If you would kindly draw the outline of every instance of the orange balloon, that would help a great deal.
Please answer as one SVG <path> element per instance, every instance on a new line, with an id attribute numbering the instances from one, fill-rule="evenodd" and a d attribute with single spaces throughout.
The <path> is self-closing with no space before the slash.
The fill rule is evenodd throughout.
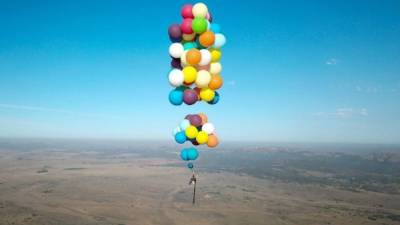
<path id="1" fill-rule="evenodd" d="M 207 31 L 203 33 L 199 36 L 199 41 L 201 45 L 205 47 L 209 47 L 213 45 L 215 40 L 215 36 L 213 32 L 211 31 Z"/>
<path id="2" fill-rule="evenodd" d="M 208 139 L 207 146 L 211 148 L 216 147 L 219 143 L 219 141 L 216 135 L 212 134 L 210 135 L 209 135 Z"/>
<path id="3" fill-rule="evenodd" d="M 209 83 L 208 87 L 213 90 L 217 90 L 218 89 L 222 86 L 223 82 L 223 80 L 221 76 L 217 74 L 212 74 L 211 81 Z"/>
<path id="4" fill-rule="evenodd" d="M 203 113 L 202 113 L 197 114 L 201 117 L 202 121 L 201 125 L 203 125 L 208 122 L 208 120 L 207 116 Z"/>
<path id="5" fill-rule="evenodd" d="M 195 48 L 193 48 L 189 50 L 186 54 L 186 62 L 192 65 L 197 65 L 201 60 L 201 54 L 199 50 Z"/>

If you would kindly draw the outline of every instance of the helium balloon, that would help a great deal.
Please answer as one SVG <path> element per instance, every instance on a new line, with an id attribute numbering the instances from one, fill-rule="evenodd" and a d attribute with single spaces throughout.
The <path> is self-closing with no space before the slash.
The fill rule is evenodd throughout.
<path id="1" fill-rule="evenodd" d="M 194 48 L 195 49 L 190 49 L 186 54 L 186 62 L 191 65 L 197 65 L 201 60 L 201 54 L 199 50 Z M 182 47 L 183 49 L 183 46 Z"/>
<path id="2" fill-rule="evenodd" d="M 169 53 L 171 57 L 176 58 L 180 58 L 184 50 L 183 45 L 180 43 L 174 43 L 170 45 L 169 49 Z"/>
<path id="3" fill-rule="evenodd" d="M 175 136 L 175 141 L 180 144 L 183 144 L 186 140 L 186 136 L 184 131 L 180 131 L 182 132 L 178 132 Z"/>
<path id="4" fill-rule="evenodd" d="M 175 24 L 174 24 L 169 27 L 168 31 L 170 38 L 176 40 L 180 41 L 180 40 L 182 36 L 182 32 L 180 26 L 181 25 Z"/>
<path id="5" fill-rule="evenodd" d="M 192 9 L 193 16 L 196 18 L 196 17 L 205 18 L 208 12 L 207 6 L 203 3 L 198 3 L 194 5 Z"/>
<path id="6" fill-rule="evenodd" d="M 207 20 L 204 18 L 196 17 L 196 18 L 192 20 L 192 28 L 193 32 L 198 33 L 196 34 L 200 34 L 206 31 L 207 29 Z"/>
<path id="7" fill-rule="evenodd" d="M 211 31 L 215 33 L 220 33 L 221 31 L 220 25 L 215 23 L 211 23 L 210 28 Z"/>
<path id="8" fill-rule="evenodd" d="M 197 139 L 192 139 L 191 142 L 193 145 L 197 146 L 200 144 L 195 140 Z"/>
<path id="9" fill-rule="evenodd" d="M 196 138 L 196 137 L 198 133 L 198 131 L 196 127 L 191 125 L 190 126 L 186 128 L 185 133 L 185 134 L 187 137 L 187 138 L 191 139 Z"/>
<path id="10" fill-rule="evenodd" d="M 198 95 L 195 90 L 191 89 L 188 89 L 184 91 L 183 101 L 188 105 L 191 105 L 197 102 L 198 100 Z"/>
<path id="11" fill-rule="evenodd" d="M 211 56 L 211 62 L 218 62 L 220 59 L 222 54 L 220 50 L 216 49 L 212 49 L 210 50 Z"/>
<path id="12" fill-rule="evenodd" d="M 189 50 L 193 48 L 197 48 L 197 43 L 195 42 L 187 42 L 183 45 L 184 49 L 185 50 Z"/>
<path id="13" fill-rule="evenodd" d="M 182 85 L 184 80 L 184 76 L 181 70 L 177 69 L 172 69 L 169 74 L 169 81 L 172 86 L 177 87 Z"/>
<path id="14" fill-rule="evenodd" d="M 197 159 L 199 155 L 198 151 L 196 150 L 198 149 L 191 147 L 193 148 L 189 148 L 187 149 L 188 153 L 187 152 L 189 160 L 192 160 L 193 161 Z"/>
<path id="15" fill-rule="evenodd" d="M 188 51 L 189 50 L 184 50 L 184 51 L 181 56 L 180 59 L 181 62 L 181 66 L 185 66 L 187 64 L 186 59 L 186 55 Z"/>
<path id="16" fill-rule="evenodd" d="M 213 100 L 214 96 L 215 96 L 215 92 L 209 88 L 202 88 L 200 92 L 200 96 L 201 100 L 208 102 L 212 100 Z"/>
<path id="17" fill-rule="evenodd" d="M 189 120 L 191 124 L 192 125 L 196 127 L 200 126 L 202 122 L 202 118 L 198 115 L 197 116 L 196 114 L 191 116 L 190 115 Z"/>
<path id="18" fill-rule="evenodd" d="M 199 62 L 199 66 L 207 66 L 211 61 L 211 53 L 206 49 L 202 49 L 201 51 L 200 49 L 201 57 L 201 61 Z"/>
<path id="19" fill-rule="evenodd" d="M 213 62 L 215 63 L 211 63 L 210 66 L 210 70 L 209 70 L 211 74 L 220 74 L 222 70 L 222 67 L 220 63 L 218 62 Z"/>
<path id="20" fill-rule="evenodd" d="M 193 33 L 192 26 L 192 19 L 188 18 L 186 19 L 184 19 L 183 22 L 182 22 L 180 27 L 182 32 L 184 33 L 182 34 L 191 34 Z"/>
<path id="21" fill-rule="evenodd" d="M 209 88 L 213 90 L 217 90 L 218 89 L 222 86 L 223 82 L 223 80 L 221 76 L 217 74 L 212 74 L 211 77 L 211 79 L 208 85 Z"/>
<path id="22" fill-rule="evenodd" d="M 196 140 L 199 144 L 203 144 L 207 143 L 208 139 L 208 134 L 204 131 L 200 131 L 197 136 L 196 139 Z"/>
<path id="23" fill-rule="evenodd" d="M 171 104 L 176 105 L 181 105 L 183 102 L 183 91 L 178 89 L 175 89 L 171 91 L 169 95 L 169 100 Z"/>
<path id="24" fill-rule="evenodd" d="M 218 103 L 218 102 L 220 98 L 220 96 L 218 92 L 215 92 L 215 94 L 214 98 L 210 101 L 207 102 L 212 105 L 213 105 L 217 103 Z"/>
<path id="25" fill-rule="evenodd" d="M 193 169 L 194 167 L 193 163 L 189 162 L 187 165 L 187 166 L 189 169 Z"/>
<path id="26" fill-rule="evenodd" d="M 185 161 L 189 161 L 188 150 L 186 149 L 182 149 L 180 155 L 181 159 Z"/>
<path id="27" fill-rule="evenodd" d="M 182 35 L 182 39 L 186 41 L 193 41 L 195 39 L 196 35 L 195 33 L 190 33 L 192 34 L 184 34 Z"/>
<path id="28" fill-rule="evenodd" d="M 207 146 L 211 148 L 212 148 L 216 147 L 219 143 L 219 141 L 216 135 L 212 134 L 208 136 Z"/>
<path id="29" fill-rule="evenodd" d="M 196 80 L 197 76 L 197 71 L 194 67 L 190 66 L 185 66 L 187 67 L 184 67 L 182 71 L 183 73 L 185 83 L 192 83 Z"/>
<path id="30" fill-rule="evenodd" d="M 208 119 L 206 115 L 203 113 L 199 113 L 198 115 L 200 116 L 202 121 L 201 124 L 201 125 L 205 125 L 203 124 L 207 123 Z"/>
<path id="31" fill-rule="evenodd" d="M 199 42 L 202 46 L 206 47 L 210 47 L 211 46 L 215 43 L 216 37 L 212 31 L 207 31 L 203 33 L 199 36 Z"/>
<path id="32" fill-rule="evenodd" d="M 174 68 L 178 69 L 182 69 L 181 62 L 182 61 L 178 58 L 172 58 L 171 62 L 171 66 Z"/>
<path id="33" fill-rule="evenodd" d="M 224 35 L 220 33 L 216 34 L 215 35 L 215 41 L 213 47 L 216 48 L 221 48 L 224 44 L 225 46 L 226 40 L 226 39 Z"/>
<path id="34" fill-rule="evenodd" d="M 180 127 L 179 126 L 177 127 L 173 130 L 173 135 L 174 137 L 177 133 L 182 131 Z"/>
<path id="35" fill-rule="evenodd" d="M 187 4 L 183 6 L 181 12 L 181 14 L 184 19 L 189 18 L 194 18 L 192 11 L 192 7 L 194 7 L 190 4 Z"/>
<path id="36" fill-rule="evenodd" d="M 196 80 L 195 81 L 197 87 L 202 88 L 208 87 L 208 83 L 209 84 L 211 80 L 211 76 L 209 72 L 205 70 L 201 70 L 199 71 L 198 71 Z"/>
<path id="37" fill-rule="evenodd" d="M 181 123 L 180 125 L 180 129 L 183 131 L 185 131 L 190 125 L 190 121 L 188 119 L 184 119 Z"/>
<path id="38" fill-rule="evenodd" d="M 208 134 L 212 134 L 214 132 L 215 128 L 213 124 L 211 123 L 205 123 L 202 127 L 202 131 L 203 131 Z"/>

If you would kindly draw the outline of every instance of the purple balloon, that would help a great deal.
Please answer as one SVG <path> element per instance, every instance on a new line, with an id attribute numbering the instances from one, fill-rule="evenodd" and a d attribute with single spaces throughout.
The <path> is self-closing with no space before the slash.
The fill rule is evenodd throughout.
<path id="1" fill-rule="evenodd" d="M 181 25 L 176 24 L 174 24 L 170 26 L 168 30 L 168 33 L 171 40 L 180 40 L 182 36 L 182 32 L 180 26 Z"/>
<path id="2" fill-rule="evenodd" d="M 189 114 L 185 116 L 185 119 L 189 120 L 189 119 L 192 115 L 193 114 Z"/>
<path id="3" fill-rule="evenodd" d="M 188 89 L 184 91 L 183 101 L 188 105 L 191 105 L 197 102 L 198 100 L 198 96 L 196 91 L 192 89 Z"/>
<path id="4" fill-rule="evenodd" d="M 192 115 L 189 119 L 189 120 L 191 124 L 192 125 L 196 127 L 200 126 L 202 122 L 202 118 L 198 115 L 196 114 L 197 115 Z"/>
<path id="5" fill-rule="evenodd" d="M 171 66 L 174 68 L 178 69 L 182 69 L 181 62 L 181 60 L 177 58 L 173 58 L 171 61 Z"/>

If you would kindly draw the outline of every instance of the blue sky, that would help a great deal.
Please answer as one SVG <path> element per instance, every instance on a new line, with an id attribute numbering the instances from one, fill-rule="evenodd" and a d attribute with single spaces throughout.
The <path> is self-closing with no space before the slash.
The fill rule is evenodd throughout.
<path id="1" fill-rule="evenodd" d="M 94 138 L 169 139 L 172 130 L 187 113 L 206 112 L 214 124 L 222 141 L 238 140 L 253 141 L 303 141 L 400 143 L 400 1 L 279 1 L 211 1 L 205 1 L 214 16 L 215 21 L 221 25 L 228 42 L 223 49 L 222 67 L 225 84 L 221 91 L 221 101 L 216 105 L 212 106 L 201 103 L 194 106 L 175 107 L 169 104 L 167 98 L 170 87 L 167 80 L 169 65 L 167 28 L 171 23 L 180 22 L 180 7 L 187 1 L 0 1 L 0 137 L 69 137 Z"/>

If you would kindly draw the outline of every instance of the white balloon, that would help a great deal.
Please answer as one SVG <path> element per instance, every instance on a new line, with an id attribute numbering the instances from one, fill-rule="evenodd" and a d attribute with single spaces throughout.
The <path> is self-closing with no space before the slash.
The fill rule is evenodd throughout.
<path id="1" fill-rule="evenodd" d="M 193 12 L 194 17 L 198 17 L 205 18 L 208 12 L 208 10 L 207 6 L 203 3 L 197 3 L 193 6 L 192 10 L 192 14 Z"/>
<path id="2" fill-rule="evenodd" d="M 186 55 L 188 51 L 189 50 L 184 50 L 184 51 L 181 56 L 180 58 L 181 60 L 181 66 L 183 67 L 187 65 L 186 59 Z"/>
<path id="3" fill-rule="evenodd" d="M 182 71 L 178 69 L 172 69 L 169 74 L 168 78 L 171 85 L 175 87 L 178 87 L 182 85 L 184 81 L 184 76 Z"/>
<path id="4" fill-rule="evenodd" d="M 181 122 L 180 127 L 182 131 L 186 130 L 186 128 L 190 126 L 190 121 L 186 119 L 185 119 Z"/>
<path id="5" fill-rule="evenodd" d="M 180 127 L 176 127 L 173 131 L 173 135 L 174 137 L 177 133 L 181 132 L 181 128 Z"/>
<path id="6" fill-rule="evenodd" d="M 213 62 L 215 63 L 211 63 L 210 66 L 210 70 L 209 70 L 211 74 L 220 74 L 222 70 L 222 67 L 220 63 L 218 62 Z"/>
<path id="7" fill-rule="evenodd" d="M 225 45 L 226 41 L 226 39 L 224 35 L 220 33 L 216 33 L 218 34 L 215 34 L 215 39 L 214 43 L 213 48 L 220 48 Z"/>
<path id="8" fill-rule="evenodd" d="M 205 70 L 200 70 L 199 72 L 198 70 L 197 76 L 195 82 L 197 86 L 197 87 L 202 88 L 206 88 L 211 80 L 211 76 L 209 72 Z"/>
<path id="9" fill-rule="evenodd" d="M 198 65 L 203 66 L 208 65 L 211 61 L 211 52 L 210 54 L 209 50 L 205 49 L 201 49 L 203 50 L 200 50 L 201 56 L 201 60 Z"/>
<path id="10" fill-rule="evenodd" d="M 202 131 L 206 132 L 208 134 L 212 134 L 214 132 L 215 128 L 213 124 L 211 123 L 205 123 L 202 127 Z"/>
<path id="11" fill-rule="evenodd" d="M 174 43 L 170 45 L 169 49 L 169 53 L 171 57 L 176 58 L 180 58 L 183 52 L 184 52 L 184 48 L 182 44 L 180 43 Z"/>

